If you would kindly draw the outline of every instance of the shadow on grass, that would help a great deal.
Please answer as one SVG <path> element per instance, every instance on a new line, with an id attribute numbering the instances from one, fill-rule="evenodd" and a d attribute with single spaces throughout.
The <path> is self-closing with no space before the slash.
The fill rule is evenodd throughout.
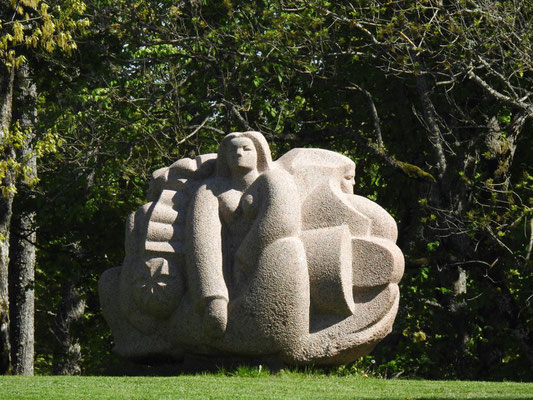
<path id="1" fill-rule="evenodd" d="M 197 374 L 218 374 L 232 376 L 250 376 L 254 375 L 254 371 L 263 371 L 263 375 L 274 374 L 288 367 L 279 360 L 272 358 L 253 359 L 245 358 L 222 358 L 191 355 L 187 355 L 180 363 L 170 358 L 161 358 L 139 359 L 134 361 L 119 359 L 117 358 L 115 362 L 109 365 L 102 375 L 111 376 L 173 376 Z"/>

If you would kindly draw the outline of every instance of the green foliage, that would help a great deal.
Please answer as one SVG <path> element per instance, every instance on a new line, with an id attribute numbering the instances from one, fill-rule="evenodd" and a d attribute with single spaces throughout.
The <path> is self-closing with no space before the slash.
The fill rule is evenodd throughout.
<path id="1" fill-rule="evenodd" d="M 3 68 L 18 70 L 22 64 L 31 63 L 34 53 L 45 52 L 50 53 L 57 49 L 62 52 L 70 54 L 77 46 L 71 35 L 77 31 L 82 30 L 87 26 L 88 20 L 79 16 L 85 11 L 85 4 L 81 1 L 58 1 L 52 8 L 43 0 L 21 0 L 19 1 L 8 1 L 0 7 L 0 58 Z M 17 193 L 17 180 L 21 180 L 30 187 L 34 186 L 38 180 L 30 170 L 26 162 L 34 156 L 41 157 L 56 150 L 59 143 L 57 135 L 50 131 L 34 140 L 35 134 L 29 126 L 22 128 L 19 119 L 21 109 L 36 106 L 32 104 L 20 104 L 17 98 L 14 102 L 14 115 L 7 115 L 13 107 L 3 103 L 14 100 L 2 99 L 2 107 L 6 107 L 6 115 L 2 114 L 2 125 L 8 127 L 5 132 L 0 132 L 0 187 L 3 197 Z M 7 80 L 2 80 L 2 91 L 9 91 L 12 84 Z M 20 88 L 14 90 L 15 96 Z M 1 78 L 7 78 L 8 74 Z"/>
<path id="2" fill-rule="evenodd" d="M 47 154 L 56 152 L 61 141 L 58 137 L 51 132 L 47 132 L 35 145 L 35 149 L 31 151 L 26 151 L 24 157 L 21 159 L 16 155 L 21 149 L 26 147 L 30 137 L 32 137 L 32 132 L 28 129 L 23 130 L 20 125 L 19 121 L 15 121 L 0 143 L 0 189 L 4 197 L 7 197 L 8 193 L 17 194 L 16 180 L 21 179 L 28 187 L 33 187 L 37 184 L 39 180 L 33 173 L 27 163 L 27 160 L 33 157 L 41 158 Z M 4 178 L 11 173 L 14 179 L 7 181 Z"/>
<path id="3" fill-rule="evenodd" d="M 47 2 L 40 0 L 21 0 L 19 1 L 10 1 L 12 9 L 3 11 L 0 29 L 0 59 L 8 66 L 13 65 L 17 67 L 26 60 L 23 50 L 40 48 L 52 53 L 56 48 L 69 54 L 76 48 L 76 43 L 71 36 L 74 30 L 87 28 L 89 20 L 79 17 L 85 10 L 85 4 L 82 0 L 56 2 L 52 8 Z"/>

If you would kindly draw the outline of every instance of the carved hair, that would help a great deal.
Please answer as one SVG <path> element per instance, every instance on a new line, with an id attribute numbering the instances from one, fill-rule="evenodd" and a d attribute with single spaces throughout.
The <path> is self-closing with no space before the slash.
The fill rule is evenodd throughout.
<path id="1" fill-rule="evenodd" d="M 267 141 L 261 133 L 254 131 L 248 131 L 246 132 L 234 132 L 229 134 L 224 137 L 219 146 L 217 158 L 216 176 L 228 177 L 232 176 L 227 161 L 228 144 L 233 138 L 242 137 L 249 138 L 252 142 L 255 148 L 257 155 L 257 170 L 261 173 L 271 168 L 272 159 L 269 147 Z"/>

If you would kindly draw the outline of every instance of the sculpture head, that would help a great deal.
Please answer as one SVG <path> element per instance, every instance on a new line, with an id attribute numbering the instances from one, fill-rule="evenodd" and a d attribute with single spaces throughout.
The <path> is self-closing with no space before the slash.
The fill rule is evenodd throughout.
<path id="1" fill-rule="evenodd" d="M 257 169 L 257 152 L 254 144 L 250 138 L 243 136 L 238 136 L 231 139 L 227 144 L 228 148 L 229 148 L 226 160 L 228 167 L 232 173 L 245 173 L 249 171 Z"/>
<path id="2" fill-rule="evenodd" d="M 217 176 L 230 177 L 234 174 L 244 174 L 254 170 L 261 173 L 270 168 L 272 161 L 270 150 L 267 142 L 263 135 L 258 132 L 252 131 L 246 132 L 237 132 L 231 133 L 224 137 L 219 147 L 217 158 Z"/>
<path id="3" fill-rule="evenodd" d="M 353 194 L 355 182 L 355 163 L 347 157 L 341 154 L 331 151 L 320 149 L 292 149 L 275 162 L 280 164 L 296 178 L 300 188 L 300 192 L 303 197 L 312 192 L 316 187 L 327 183 L 331 187 L 341 191 L 347 194 Z"/>
<path id="4" fill-rule="evenodd" d="M 345 193 L 349 194 L 353 194 L 354 190 L 355 182 L 355 164 L 351 163 L 344 166 L 344 167 L 340 172 L 339 176 L 340 180 L 340 184 L 341 190 Z"/>

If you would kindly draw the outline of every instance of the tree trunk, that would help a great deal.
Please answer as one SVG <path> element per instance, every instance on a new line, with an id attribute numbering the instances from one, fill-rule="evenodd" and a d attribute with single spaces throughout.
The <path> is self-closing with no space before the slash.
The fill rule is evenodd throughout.
<path id="1" fill-rule="evenodd" d="M 9 240 L 12 203 L 12 196 L 4 197 L 0 195 L 0 374 L 9 373 L 11 369 L 10 344 L 9 331 L 10 327 L 9 320 L 9 304 L 8 281 Z"/>
<path id="2" fill-rule="evenodd" d="M 35 243 L 36 237 L 34 229 L 34 223 L 35 213 L 22 212 L 14 214 L 12 222 L 13 231 L 11 237 L 10 280 L 9 284 L 10 296 L 11 349 L 13 372 L 19 375 L 33 375 L 34 345 L 34 289 Z"/>
<path id="3" fill-rule="evenodd" d="M 11 344 L 13 373 L 23 375 L 33 375 L 34 343 L 34 282 L 35 260 L 35 246 L 36 236 L 34 224 L 35 214 L 31 207 L 18 207 L 15 203 L 15 211 L 12 223 L 11 248 L 11 257 L 9 267 L 9 275 L 11 335 Z M 23 131 L 28 132 L 25 140 L 25 144 L 19 155 L 20 163 L 27 168 L 27 174 L 29 178 L 37 178 L 37 166 L 36 157 L 33 151 L 34 128 L 35 124 L 37 94 L 35 85 L 32 81 L 28 65 L 22 65 L 17 72 L 16 86 L 20 89 L 16 100 L 18 115 L 13 114 L 19 119 Z M 28 201 L 33 197 L 31 193 L 22 193 L 16 198 Z M 19 190 L 31 191 L 29 187 L 20 185 Z"/>
<path id="4" fill-rule="evenodd" d="M 444 121 L 442 130 L 439 125 L 439 117 L 431 97 L 431 91 L 425 76 L 419 74 L 416 78 L 417 89 L 428 134 L 428 139 L 432 146 L 433 154 L 433 162 L 438 172 L 436 182 L 432 184 L 430 192 L 430 205 L 437 216 L 436 224 L 430 227 L 434 232 L 427 231 L 425 237 L 440 241 L 440 246 L 436 253 L 439 265 L 439 278 L 442 285 L 451 291 L 443 297 L 442 302 L 455 332 L 455 360 L 456 372 L 459 377 L 467 377 L 468 371 L 468 344 L 470 337 L 465 301 L 461 299 L 467 293 L 467 271 L 461 267 L 461 263 L 472 258 L 472 248 L 470 239 L 464 234 L 459 232 L 456 226 L 449 221 L 460 220 L 463 211 L 470 209 L 471 205 L 462 183 L 457 178 L 457 171 L 464 171 L 469 164 L 468 152 L 461 149 L 456 149 L 454 157 L 447 157 L 445 152 L 446 144 L 442 131 L 448 129 Z"/>
<path id="5" fill-rule="evenodd" d="M 81 348 L 77 340 L 72 334 L 71 330 L 74 324 L 82 319 L 85 311 L 85 302 L 80 296 L 73 281 L 68 281 L 63 287 L 63 293 L 56 317 L 55 324 L 53 331 L 57 340 L 54 355 L 54 363 L 53 370 L 55 375 L 79 375 L 81 372 L 80 364 L 81 358 Z"/>
<path id="6" fill-rule="evenodd" d="M 11 189 L 14 184 L 14 179 L 13 172 L 7 167 L 5 176 L 0 182 L 0 187 L 2 190 L 0 194 L 0 374 L 10 373 L 11 368 L 10 345 L 9 333 L 10 329 L 9 318 L 8 266 L 9 262 L 9 245 L 10 227 L 12 212 L 12 206 L 14 193 Z M 6 147 L 0 152 L 1 160 L 4 160 L 14 156 L 13 150 L 7 142 L 9 130 L 11 124 L 13 95 L 14 69 L 7 70 L 5 66 L 0 66 L 0 108 L 0 144 Z"/>

